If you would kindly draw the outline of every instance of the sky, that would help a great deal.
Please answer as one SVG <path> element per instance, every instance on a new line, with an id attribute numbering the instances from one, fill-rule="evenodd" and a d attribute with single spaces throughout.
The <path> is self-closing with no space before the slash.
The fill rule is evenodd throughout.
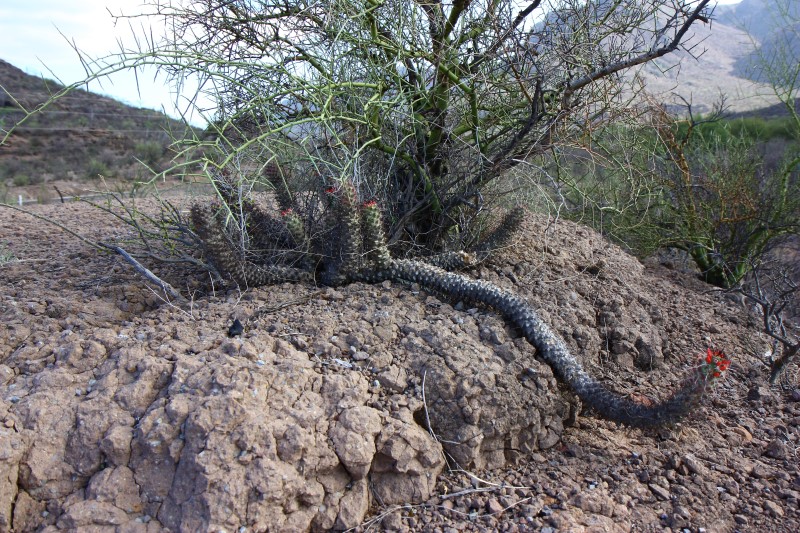
<path id="1" fill-rule="evenodd" d="M 110 13 L 132 15 L 143 12 L 142 0 L 0 0 L 0 58 L 32 75 L 40 75 L 69 84 L 83 80 L 86 74 L 73 45 L 91 57 L 102 57 L 119 50 L 119 41 L 129 47 L 133 46 L 132 32 L 126 21 L 115 23 Z M 99 84 L 95 82 L 89 85 L 89 90 L 110 96 L 129 105 L 161 110 L 175 118 L 192 107 L 185 102 L 193 91 L 189 90 L 182 95 L 176 93 L 175 88 L 168 86 L 163 76 L 154 79 L 154 71 L 140 73 L 137 78 L 131 73 L 117 74 Z M 194 125 L 202 125 L 205 121 L 197 114 L 188 117 Z M 742 0 L 720 0 L 719 4 L 737 3 Z"/>
<path id="2" fill-rule="evenodd" d="M 74 46 L 90 57 L 99 58 L 119 51 L 121 43 L 131 49 L 135 44 L 129 21 L 121 20 L 116 23 L 110 13 L 131 15 L 143 12 L 142 0 L 0 0 L 0 58 L 29 74 L 54 79 L 66 85 L 84 80 L 86 73 Z M 155 68 L 135 75 L 131 72 L 116 74 L 100 82 L 96 81 L 88 84 L 88 90 L 110 96 L 132 106 L 161 110 L 176 118 L 191 108 L 185 99 L 195 91 L 187 91 L 183 98 L 168 83 L 163 73 L 156 77 Z M 205 123 L 201 116 L 193 115 L 189 120 L 198 126 Z M 141 24 L 144 19 L 140 19 L 134 23 Z"/>

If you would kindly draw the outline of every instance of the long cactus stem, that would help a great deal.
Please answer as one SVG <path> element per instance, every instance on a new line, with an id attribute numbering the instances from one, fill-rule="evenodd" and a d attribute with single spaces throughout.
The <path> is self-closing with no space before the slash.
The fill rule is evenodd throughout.
<path id="1" fill-rule="evenodd" d="M 378 269 L 385 269 L 391 264 L 391 257 L 385 239 L 381 214 L 375 202 L 368 202 L 363 205 L 362 217 L 364 248 L 366 252 L 368 260 L 373 268 Z"/>
<path id="2" fill-rule="evenodd" d="M 432 266 L 448 271 L 465 269 L 476 265 L 479 262 L 474 254 L 463 251 L 445 252 L 432 256 L 421 258 L 420 261 Z"/>
<path id="3" fill-rule="evenodd" d="M 280 221 L 273 218 L 251 201 L 242 202 L 242 207 L 247 216 L 247 231 L 252 243 L 252 247 L 257 251 L 271 250 L 277 248 L 288 248 L 291 244 L 291 237 L 287 231 L 286 225 Z"/>
<path id="4" fill-rule="evenodd" d="M 288 231 L 294 241 L 300 252 L 305 253 L 309 251 L 310 242 L 306 234 L 305 228 L 302 220 L 293 210 L 289 209 L 282 212 L 281 213 Z"/>
<path id="5" fill-rule="evenodd" d="M 445 294 L 453 298 L 482 303 L 497 310 L 508 320 L 519 329 L 561 380 L 584 402 L 604 418 L 636 427 L 654 427 L 678 421 L 696 407 L 705 391 L 708 381 L 696 372 L 691 372 L 677 392 L 662 402 L 649 405 L 636 402 L 610 391 L 585 371 L 577 360 L 569 351 L 563 340 L 547 326 L 523 299 L 486 281 L 471 279 L 459 274 L 449 272 L 417 261 L 395 260 L 385 271 L 374 273 L 370 280 L 390 279 L 418 283 L 425 288 Z"/>
<path id="6" fill-rule="evenodd" d="M 267 180 L 274 188 L 278 205 L 281 211 L 290 210 L 294 208 L 294 200 L 292 192 L 289 188 L 287 183 L 279 166 L 271 161 L 264 170 L 264 176 Z"/>
<path id="7" fill-rule="evenodd" d="M 350 278 L 357 271 L 360 261 L 362 240 L 361 217 L 355 189 L 351 183 L 345 182 L 336 194 L 337 200 L 334 205 L 337 218 L 341 225 L 339 266 L 337 274 L 345 280 Z"/>
<path id="8" fill-rule="evenodd" d="M 198 234 L 203 241 L 213 264 L 221 273 L 229 275 L 238 284 L 243 287 L 265 285 L 289 281 L 310 281 L 313 277 L 305 270 L 274 265 L 260 266 L 248 261 L 238 259 L 234 249 L 226 237 L 221 224 L 210 208 L 196 204 L 191 207 L 191 219 Z"/>
<path id="9" fill-rule="evenodd" d="M 522 206 L 517 206 L 506 213 L 500 223 L 483 239 L 481 243 L 475 251 L 477 261 L 483 261 L 493 252 L 498 249 L 509 245 L 513 236 L 517 233 L 525 217 L 526 211 Z"/>

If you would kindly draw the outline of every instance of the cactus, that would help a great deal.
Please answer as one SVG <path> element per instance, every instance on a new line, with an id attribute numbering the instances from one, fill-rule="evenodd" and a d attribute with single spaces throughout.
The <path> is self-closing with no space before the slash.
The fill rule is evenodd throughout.
<path id="1" fill-rule="evenodd" d="M 376 202 L 372 201 L 364 203 L 362 211 L 362 220 L 364 247 L 367 257 L 370 262 L 372 267 L 378 270 L 385 269 L 390 265 L 391 257 L 385 241 L 382 218 Z"/>
<path id="2" fill-rule="evenodd" d="M 295 207 L 294 197 L 279 166 L 273 162 L 269 162 L 264 169 L 264 176 L 270 184 L 274 188 L 278 205 L 281 212 L 294 209 Z"/>
<path id="3" fill-rule="evenodd" d="M 226 236 L 222 224 L 209 207 L 194 204 L 191 209 L 191 219 L 197 233 L 205 245 L 206 251 L 214 265 L 222 274 L 229 275 L 239 286 L 250 287 L 266 285 L 289 281 L 308 281 L 313 280 L 311 274 L 305 270 L 277 265 L 262 266 L 237 257 L 233 247 Z"/>
<path id="4" fill-rule="evenodd" d="M 474 253 L 470 253 L 463 251 L 445 252 L 419 259 L 423 262 L 429 265 L 440 268 L 447 271 L 454 270 L 458 270 L 475 266 L 478 262 L 477 257 Z"/>
<path id="5" fill-rule="evenodd" d="M 696 407 L 710 383 L 727 367 L 701 368 L 701 372 L 692 371 L 675 394 L 658 403 L 647 405 L 625 398 L 609 390 L 585 371 L 560 337 L 549 328 L 523 299 L 486 281 L 472 279 L 450 271 L 474 265 L 486 258 L 493 248 L 506 245 L 524 218 L 524 210 L 518 208 L 509 212 L 498 227 L 471 253 L 463 251 L 446 252 L 419 260 L 393 259 L 386 244 L 380 211 L 375 202 L 358 203 L 355 188 L 347 182 L 338 189 L 328 189 L 325 194 L 331 208 L 325 222 L 328 239 L 308 239 L 302 217 L 289 208 L 281 213 L 284 229 L 306 260 L 300 262 L 301 269 L 274 264 L 263 266 L 239 259 L 221 223 L 208 207 L 192 206 L 192 219 L 211 259 L 220 271 L 231 276 L 240 285 L 253 286 L 286 281 L 304 281 L 315 279 L 334 285 L 358 281 L 373 283 L 388 280 L 417 283 L 427 289 L 454 299 L 475 302 L 497 310 L 503 317 L 520 330 L 554 372 L 583 402 L 605 418 L 636 427 L 658 426 L 678 421 Z"/>
<path id="6" fill-rule="evenodd" d="M 513 236 L 517 234 L 524 219 L 526 211 L 523 207 L 518 206 L 508 211 L 496 228 L 483 238 L 481 242 L 475 249 L 475 261 L 483 261 L 493 252 L 498 249 L 508 246 Z"/>
<path id="7" fill-rule="evenodd" d="M 294 242 L 301 252 L 308 252 L 310 243 L 305 231 L 304 224 L 301 218 L 291 209 L 288 209 L 281 212 L 281 216 L 284 220 L 285 226 Z"/>
<path id="8" fill-rule="evenodd" d="M 334 261 L 338 261 L 336 268 L 344 283 L 358 270 L 361 257 L 362 243 L 361 216 L 355 188 L 351 184 L 346 182 L 341 187 L 338 192 L 332 193 L 335 197 L 333 214 L 340 227 L 338 234 L 340 250 L 334 252 Z"/>
<path id="9" fill-rule="evenodd" d="M 414 282 L 430 290 L 445 294 L 454 299 L 476 302 L 495 309 L 520 330 L 554 372 L 583 402 L 605 418 L 636 427 L 653 427 L 676 422 L 697 406 L 711 379 L 704 379 L 701 372 L 691 371 L 677 392 L 663 402 L 647 405 L 624 398 L 606 388 L 584 370 L 578 361 L 569 351 L 564 341 L 543 322 L 535 311 L 520 297 L 483 280 L 476 280 L 417 261 L 394 260 L 386 270 L 369 275 L 369 281 L 376 282 L 386 279 Z"/>
<path id="10" fill-rule="evenodd" d="M 247 231 L 251 239 L 251 247 L 260 254 L 265 254 L 274 253 L 275 250 L 288 248 L 291 245 L 293 236 L 290 235 L 291 231 L 287 231 L 288 225 L 279 220 L 277 220 L 265 212 L 251 201 L 244 201 L 242 204 L 243 211 L 247 217 L 246 226 Z"/>

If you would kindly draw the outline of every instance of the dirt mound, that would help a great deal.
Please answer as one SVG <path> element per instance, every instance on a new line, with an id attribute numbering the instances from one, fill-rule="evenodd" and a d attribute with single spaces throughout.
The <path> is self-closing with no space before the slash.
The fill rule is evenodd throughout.
<path id="1" fill-rule="evenodd" d="M 16 259 L 0 267 L 0 311 L 4 327 L 0 340 L 0 530 L 98 529 L 111 531 L 348 529 L 381 520 L 385 528 L 416 530 L 441 526 L 519 530 L 580 527 L 596 530 L 681 528 L 791 530 L 799 526 L 800 473 L 794 457 L 800 421 L 800 393 L 767 388 L 761 357 L 768 345 L 738 307 L 696 280 L 655 265 L 644 266 L 590 230 L 571 223 L 530 216 L 519 241 L 470 274 L 526 296 L 591 371 L 622 393 L 642 399 L 666 395 L 709 343 L 731 354 L 736 365 L 701 412 L 677 429 L 652 432 L 625 429 L 587 414 L 569 428 L 576 408 L 532 347 L 491 311 L 440 299 L 413 286 L 354 284 L 337 290 L 290 284 L 241 292 L 236 290 L 195 298 L 190 309 L 165 305 L 116 257 L 99 255 L 76 240 L 24 215 L 0 208 L 0 232 Z M 64 222 L 92 240 L 125 233 L 103 214 L 78 204 L 33 207 L 38 214 Z M 160 273 L 185 292 L 193 286 L 166 270 Z M 242 336 L 227 337 L 234 318 L 246 324 Z"/>

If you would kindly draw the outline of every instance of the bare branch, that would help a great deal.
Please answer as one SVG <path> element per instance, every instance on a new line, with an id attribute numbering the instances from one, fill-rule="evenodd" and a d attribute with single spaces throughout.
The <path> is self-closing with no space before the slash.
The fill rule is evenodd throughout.
<path id="1" fill-rule="evenodd" d="M 102 247 L 115 252 L 124 258 L 127 262 L 133 266 L 136 271 L 161 290 L 165 294 L 181 304 L 188 301 L 173 287 L 169 283 L 165 282 L 136 260 L 121 247 L 101 242 L 98 244 Z"/>
<path id="2" fill-rule="evenodd" d="M 671 41 L 666 45 L 631 58 L 608 65 L 593 71 L 571 82 L 565 91 L 565 95 L 569 95 L 593 82 L 610 75 L 657 59 L 677 50 L 693 23 L 698 20 L 708 24 L 709 20 L 705 13 L 705 8 L 711 0 L 702 0 L 691 14 L 683 23 Z"/>

